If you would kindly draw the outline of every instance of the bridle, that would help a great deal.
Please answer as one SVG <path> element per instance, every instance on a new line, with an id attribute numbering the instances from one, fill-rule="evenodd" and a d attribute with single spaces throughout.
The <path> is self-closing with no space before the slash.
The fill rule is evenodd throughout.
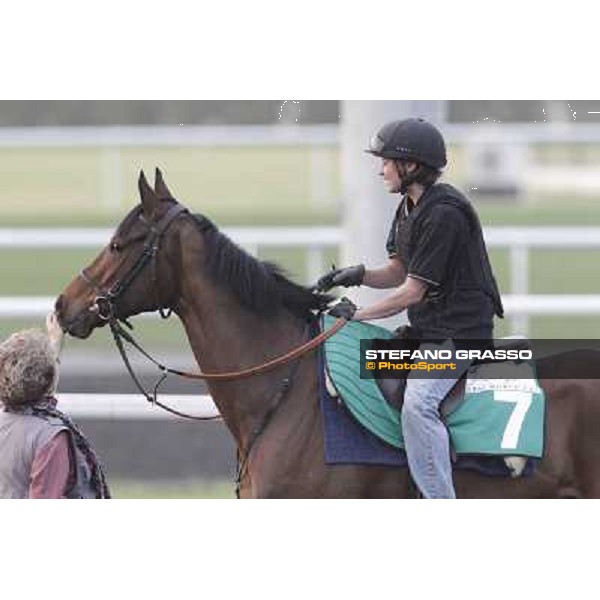
<path id="1" fill-rule="evenodd" d="M 116 303 L 142 272 L 148 264 L 152 264 L 153 287 L 156 294 L 158 310 L 162 318 L 168 318 L 172 312 L 172 308 L 162 306 L 159 297 L 157 271 L 157 259 L 163 237 L 173 222 L 182 215 L 189 214 L 188 210 L 176 202 L 157 223 L 150 222 L 141 213 L 138 217 L 148 225 L 148 232 L 145 237 L 142 251 L 123 277 L 115 282 L 108 291 L 103 291 L 100 284 L 82 268 L 78 276 L 95 292 L 94 304 L 99 318 L 107 322 L 124 363 L 138 390 L 149 402 L 181 417 L 198 420 L 213 420 L 221 417 L 200 417 L 182 413 L 157 401 L 158 390 L 169 374 L 192 379 L 220 381 L 230 381 L 264 373 L 297 359 L 316 348 L 327 339 L 336 333 L 347 322 L 341 318 L 328 330 L 323 332 L 285 354 L 259 365 L 238 371 L 217 373 L 192 373 L 170 368 L 159 362 L 140 346 L 129 332 L 123 329 L 122 322 L 130 329 L 134 329 L 126 318 L 117 317 Z M 123 343 L 127 342 L 161 370 L 161 375 L 154 387 L 152 392 L 148 392 L 142 385 L 132 368 Z M 289 389 L 290 383 L 286 377 L 282 388 Z M 204 223 L 208 227 L 209 223 L 206 219 Z M 197 215 L 198 220 L 204 218 Z"/>
<path id="2" fill-rule="evenodd" d="M 165 310 L 158 297 L 157 260 L 160 244 L 164 235 L 173 221 L 183 214 L 188 213 L 187 209 L 182 205 L 175 203 L 167 212 L 157 224 L 147 220 L 143 214 L 139 215 L 140 220 L 146 223 L 149 229 L 144 242 L 142 251 L 138 256 L 136 260 L 121 280 L 117 280 L 107 292 L 102 292 L 99 284 L 82 269 L 79 274 L 80 278 L 97 293 L 94 302 L 98 310 L 98 317 L 110 323 L 116 320 L 115 313 L 115 304 L 144 269 L 148 263 L 152 262 L 152 276 L 157 299 L 158 310 L 162 318 L 169 318 L 172 309 Z"/>

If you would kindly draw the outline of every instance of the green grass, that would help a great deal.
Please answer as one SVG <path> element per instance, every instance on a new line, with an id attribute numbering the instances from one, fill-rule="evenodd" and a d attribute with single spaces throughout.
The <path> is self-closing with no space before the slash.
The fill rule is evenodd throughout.
<path id="1" fill-rule="evenodd" d="M 82 267 L 90 263 L 96 253 L 94 250 L 58 250 L 54 249 L 34 250 L 11 250 L 0 251 L 0 271 L 3 275 L 0 285 L 0 295 L 57 295 L 74 277 Z"/>
<path id="2" fill-rule="evenodd" d="M 119 480 L 111 480 L 109 483 L 112 495 L 116 499 L 235 499 L 234 481 L 205 481 L 199 480 L 166 482 L 154 482 Z"/>
<path id="3" fill-rule="evenodd" d="M 3 226 L 38 225 L 114 225 L 138 201 L 137 176 L 141 167 L 153 179 L 155 166 L 161 167 L 173 193 L 192 210 L 215 218 L 221 224 L 320 223 L 334 221 L 340 185 L 336 150 L 332 148 L 314 149 L 324 170 L 317 201 L 311 201 L 311 174 L 314 162 L 309 149 L 297 147 L 234 148 L 159 148 L 86 149 L 72 148 L 41 149 L 27 148 L 0 149 L 0 175 L 5 193 L 0 208 L 0 216 Z M 107 176 L 108 169 L 118 174 L 117 178 Z"/>
<path id="4" fill-rule="evenodd" d="M 516 203 L 506 200 L 478 201 L 477 207 L 483 226 L 505 226 L 509 225 L 530 226 L 600 226 L 600 198 L 587 198 L 579 197 L 565 198 L 561 196 L 557 198 L 529 198 L 522 203 Z"/>

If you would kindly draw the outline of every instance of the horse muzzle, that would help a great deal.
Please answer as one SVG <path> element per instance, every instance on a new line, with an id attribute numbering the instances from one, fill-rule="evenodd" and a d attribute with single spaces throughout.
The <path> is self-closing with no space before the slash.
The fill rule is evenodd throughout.
<path id="1" fill-rule="evenodd" d="M 95 304 L 89 307 L 85 308 L 70 316 L 65 303 L 57 302 L 55 306 L 58 322 L 64 332 L 74 337 L 82 339 L 89 337 L 95 328 L 104 326 L 108 321 L 103 317 L 107 314 L 100 315 L 98 307 Z"/>

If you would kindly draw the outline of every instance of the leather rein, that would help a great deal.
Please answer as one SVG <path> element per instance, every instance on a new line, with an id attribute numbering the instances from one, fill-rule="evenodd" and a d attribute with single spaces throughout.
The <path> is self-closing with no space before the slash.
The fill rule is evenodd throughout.
<path id="1" fill-rule="evenodd" d="M 181 216 L 189 213 L 186 208 L 175 203 L 158 223 L 148 222 L 141 214 L 139 218 L 148 224 L 149 230 L 143 245 L 143 249 L 131 267 L 121 279 L 116 281 L 108 291 L 103 292 L 100 285 L 83 268 L 78 275 L 95 293 L 94 305 L 100 318 L 108 323 L 116 345 L 123 361 L 131 377 L 141 394 L 151 403 L 177 416 L 202 421 L 218 419 L 220 415 L 209 417 L 200 417 L 183 413 L 160 402 L 157 397 L 159 388 L 169 374 L 190 379 L 221 381 L 232 381 L 264 373 L 286 364 L 312 351 L 334 334 L 347 323 L 344 319 L 338 319 L 331 328 L 284 354 L 259 365 L 237 371 L 212 373 L 189 372 L 171 368 L 159 362 L 140 346 L 129 332 L 123 329 L 122 322 L 130 329 L 134 329 L 127 319 L 116 317 L 116 304 L 119 299 L 141 273 L 147 265 L 152 264 L 154 285 L 159 313 L 165 319 L 171 315 L 172 308 L 163 306 L 158 296 L 157 258 L 164 235 L 172 223 Z M 125 349 L 124 342 L 129 343 L 162 371 L 151 393 L 145 389 L 134 372 Z M 290 383 L 286 378 L 283 385 L 287 392 Z"/>

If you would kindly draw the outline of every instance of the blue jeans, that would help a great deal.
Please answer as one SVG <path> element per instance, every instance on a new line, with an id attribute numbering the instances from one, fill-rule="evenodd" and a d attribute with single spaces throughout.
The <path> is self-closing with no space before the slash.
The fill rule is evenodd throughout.
<path id="1" fill-rule="evenodd" d="M 402 428 L 410 472 L 417 486 L 425 498 L 456 498 L 453 484 L 448 432 L 440 417 L 439 406 L 460 377 L 470 366 L 471 360 L 452 360 L 457 366 L 456 370 L 433 371 L 425 378 L 417 378 L 412 374 L 408 376 L 402 411 Z M 442 345 L 422 343 L 418 349 L 453 349 L 453 342 L 449 340 Z M 427 360 L 430 363 L 450 361 Z"/>

